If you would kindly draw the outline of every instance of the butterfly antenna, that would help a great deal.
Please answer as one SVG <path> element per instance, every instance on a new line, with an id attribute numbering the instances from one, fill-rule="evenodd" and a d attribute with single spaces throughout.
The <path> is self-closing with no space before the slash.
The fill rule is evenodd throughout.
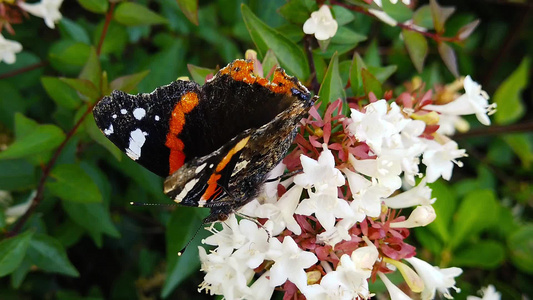
<path id="1" fill-rule="evenodd" d="M 195 233 L 191 239 L 189 239 L 189 240 L 185 246 L 177 253 L 178 256 L 182 256 L 186 249 L 195 238 L 200 230 L 205 224 L 205 221 L 203 221 L 199 227 L 197 229 Z"/>
<path id="2" fill-rule="evenodd" d="M 266 180 L 265 183 L 273 182 L 281 179 L 281 181 L 285 180 L 289 178 L 302 172 L 304 170 L 302 169 L 298 169 L 276 177 L 272 178 Z"/>
<path id="3" fill-rule="evenodd" d="M 134 202 L 130 202 L 130 205 L 135 206 L 167 206 L 171 207 L 176 206 L 180 206 L 176 203 L 152 203 Z"/>

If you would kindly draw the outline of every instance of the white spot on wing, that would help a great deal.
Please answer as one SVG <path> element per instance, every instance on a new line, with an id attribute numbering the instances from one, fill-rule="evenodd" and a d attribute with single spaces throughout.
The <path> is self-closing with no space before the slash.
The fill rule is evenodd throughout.
<path id="1" fill-rule="evenodd" d="M 126 109 L 122 109 L 120 110 L 121 114 L 126 114 L 127 112 L 127 110 Z"/>
<path id="2" fill-rule="evenodd" d="M 241 171 L 243 169 L 248 165 L 249 161 L 242 161 L 238 163 L 237 163 L 231 175 L 232 176 L 233 176 L 237 173 Z"/>
<path id="3" fill-rule="evenodd" d="M 137 129 L 131 132 L 130 134 L 129 141 L 129 145 L 127 149 L 126 150 L 126 154 L 133 160 L 137 160 L 140 158 L 141 154 L 141 149 L 145 142 L 147 133 L 146 133 L 140 130 L 142 129 L 137 128 Z"/>
<path id="4" fill-rule="evenodd" d="M 195 173 L 197 174 L 201 172 L 206 166 L 207 164 L 205 163 L 201 165 L 196 168 Z"/>
<path id="5" fill-rule="evenodd" d="M 109 135 L 113 133 L 114 131 L 113 126 L 111 123 L 109 127 L 110 128 L 104 129 L 104 133 L 105 135 Z"/>
<path id="6" fill-rule="evenodd" d="M 175 202 L 179 203 L 182 202 L 190 190 L 194 189 L 193 188 L 199 180 L 200 179 L 193 179 L 188 182 L 185 185 L 182 191 L 174 198 Z"/>
<path id="7" fill-rule="evenodd" d="M 116 113 L 115 115 L 114 113 L 112 116 L 113 119 L 116 119 L 117 117 Z"/>
<path id="8" fill-rule="evenodd" d="M 146 113 L 145 109 L 141 108 L 136 108 L 133 110 L 133 114 L 134 116 L 137 120 L 141 120 L 146 114 Z"/>
<path id="9" fill-rule="evenodd" d="M 154 121 L 159 121 L 160 119 L 161 118 L 157 115 L 155 115 L 154 119 L 156 120 Z"/>

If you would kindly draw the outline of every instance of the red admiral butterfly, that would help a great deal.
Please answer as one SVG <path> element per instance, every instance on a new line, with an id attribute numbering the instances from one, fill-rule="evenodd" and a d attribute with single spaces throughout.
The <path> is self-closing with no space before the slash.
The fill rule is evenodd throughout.
<path id="1" fill-rule="evenodd" d="M 156 174 L 166 178 L 163 191 L 176 202 L 186 206 L 209 207 L 211 212 L 204 222 L 224 220 L 234 211 L 256 197 L 269 172 L 279 163 L 292 143 L 299 122 L 318 97 L 311 97 L 310 92 L 294 77 L 288 76 L 281 67 L 275 71 L 272 81 L 253 75 L 253 61 L 235 60 L 221 70 L 210 80 L 202 86 L 194 82 L 178 80 L 149 94 L 130 95 L 120 91 L 113 91 L 111 95 L 102 99 L 93 110 L 96 124 L 109 139 L 132 159 Z"/>

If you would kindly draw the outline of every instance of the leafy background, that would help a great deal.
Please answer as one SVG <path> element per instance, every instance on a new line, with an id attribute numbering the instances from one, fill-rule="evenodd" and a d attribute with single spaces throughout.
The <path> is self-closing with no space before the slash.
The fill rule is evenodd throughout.
<path id="1" fill-rule="evenodd" d="M 182 258 L 175 254 L 192 236 L 206 215 L 206 210 L 183 207 L 131 207 L 128 202 L 171 203 L 162 193 L 162 180 L 129 160 L 99 133 L 91 114 L 91 108 L 97 100 L 114 89 L 136 92 L 148 92 L 181 76 L 188 76 L 201 83 L 215 68 L 243 56 L 246 49 L 255 49 L 261 58 L 277 59 L 288 71 L 310 85 L 326 99 L 403 90 L 403 84 L 418 76 L 429 86 L 453 81 L 453 63 L 439 57 L 440 46 L 431 37 L 427 40 L 427 59 L 409 58 L 413 51 L 424 52 L 424 40 L 407 32 L 404 40 L 398 38 L 402 28 L 388 26 L 367 15 L 351 11 L 337 5 L 332 7 L 340 29 L 324 53 L 301 30 L 302 24 L 318 6 L 314 1 L 301 0 L 249 1 L 226 0 L 210 1 L 165 0 L 125 2 L 109 2 L 105 0 L 64 1 L 61 10 L 63 17 L 54 31 L 45 27 L 42 20 L 33 17 L 14 27 L 17 35 L 6 37 L 20 42 L 24 48 L 13 65 L 0 64 L 0 226 L 4 230 L 0 246 L 0 299 L 152 299 L 156 298 L 187 299 L 212 298 L 196 292 L 202 277 L 195 248 L 206 234 L 202 229 Z M 458 74 L 471 74 L 497 102 L 499 111 L 493 118 L 494 126 L 487 128 L 474 127 L 471 131 L 454 137 L 470 155 L 462 169 L 455 168 L 453 182 L 437 182 L 433 186 L 438 219 L 430 226 L 416 230 L 411 242 L 418 246 L 418 255 L 435 265 L 462 267 L 465 271 L 457 284 L 464 291 L 455 298 L 462 299 L 488 284 L 494 284 L 506 299 L 520 299 L 522 295 L 533 296 L 533 226 L 530 219 L 533 201 L 532 172 L 533 154 L 532 123 L 531 54 L 533 50 L 532 20 L 527 18 L 533 6 L 526 1 L 442 1 L 446 6 L 453 5 L 458 9 L 446 22 L 445 36 L 453 36 L 464 25 L 480 18 L 481 24 L 464 43 L 446 43 L 456 54 Z M 394 6 L 384 0 L 384 9 L 399 20 L 413 15 L 403 4 Z M 34 198 L 30 212 L 14 220 L 12 206 L 25 203 Z M 317 80 L 311 80 L 304 45 L 313 47 L 312 60 L 317 72 Z M 418 24 L 431 25 L 431 13 L 418 11 Z M 377 282 L 370 291 L 384 291 Z M 349 78 L 352 85 L 344 90 Z"/>

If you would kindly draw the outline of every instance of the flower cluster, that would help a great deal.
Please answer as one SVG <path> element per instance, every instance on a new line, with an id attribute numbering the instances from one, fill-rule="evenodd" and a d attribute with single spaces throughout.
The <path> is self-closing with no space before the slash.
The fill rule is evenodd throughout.
<path id="1" fill-rule="evenodd" d="M 31 14 L 44 19 L 46 26 L 54 30 L 56 24 L 62 17 L 59 9 L 63 1 L 64 0 L 42 0 L 37 3 L 27 3 L 21 0 L 16 1 L 0 1 L 0 62 L 4 62 L 8 64 L 13 64 L 16 60 L 16 54 L 22 51 L 22 45 L 16 41 L 5 39 L 1 32 L 4 26 L 9 33 L 14 36 L 15 32 L 11 25 L 21 23 L 23 19 L 23 15 Z"/>
<path id="2" fill-rule="evenodd" d="M 430 186 L 426 185 L 440 178 L 450 179 L 454 165 L 461 165 L 458 160 L 467 154 L 452 140 L 438 131 L 442 116 L 474 113 L 483 124 L 487 124 L 487 113 L 493 110 L 480 86 L 467 77 L 462 81 L 466 92 L 445 104 L 439 102 L 440 97 L 428 92 L 417 98 L 418 92 L 405 92 L 395 99 L 379 100 L 370 95 L 369 104 L 350 103 L 350 116 L 343 115 L 343 102 L 338 100 L 330 104 L 323 113 L 319 113 L 318 106 L 311 108 L 309 117 L 302 121 L 301 129 L 295 140 L 295 147 L 270 176 L 276 178 L 283 174 L 298 174 L 281 181 L 267 183 L 260 195 L 237 213 L 248 217 L 239 221 L 234 215 L 223 224 L 221 230 L 211 227 L 212 235 L 203 242 L 216 248 L 208 252 L 200 246 L 202 269 L 206 274 L 200 289 L 212 294 L 224 295 L 225 299 L 270 299 L 275 288 L 284 291 L 286 299 L 366 299 L 373 296 L 367 284 L 379 277 L 385 284 L 393 300 L 410 298 L 387 278 L 387 274 L 399 270 L 412 294 L 421 293 L 422 299 L 433 299 L 437 292 L 450 299 L 450 289 L 456 289 L 454 278 L 462 273 L 461 269 L 453 267 L 441 269 L 415 257 L 416 248 L 404 242 L 413 227 L 426 226 L 436 218 Z M 413 208 L 408 218 L 400 214 L 404 208 Z M 462 103 L 461 108 L 445 109 L 456 102 Z"/>

